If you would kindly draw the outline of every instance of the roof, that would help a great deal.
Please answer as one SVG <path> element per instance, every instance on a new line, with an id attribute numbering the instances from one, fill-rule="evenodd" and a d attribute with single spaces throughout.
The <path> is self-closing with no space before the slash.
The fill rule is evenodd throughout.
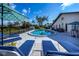
<path id="1" fill-rule="evenodd" d="M 52 25 L 57 21 L 60 16 L 64 14 L 68 14 L 79 13 L 79 11 L 77 12 L 70 12 L 60 13 L 56 19 L 54 21 Z"/>

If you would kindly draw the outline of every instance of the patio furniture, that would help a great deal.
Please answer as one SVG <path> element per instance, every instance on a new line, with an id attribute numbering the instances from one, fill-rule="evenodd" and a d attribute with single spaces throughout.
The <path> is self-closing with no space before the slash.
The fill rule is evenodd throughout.
<path id="1" fill-rule="evenodd" d="M 0 56 L 23 56 L 23 54 L 18 48 L 11 46 L 0 46 Z"/>
<path id="2" fill-rule="evenodd" d="M 67 25 L 72 25 L 71 34 L 72 36 L 79 37 L 79 22 L 77 21 L 70 23 Z"/>
<path id="3" fill-rule="evenodd" d="M 3 38 L 6 38 L 8 36 L 5 34 L 3 34 Z M 0 40 L 2 36 L 2 33 L 0 33 Z"/>
<path id="4" fill-rule="evenodd" d="M 68 42 L 61 41 L 61 43 L 59 42 L 64 48 L 68 50 L 68 52 L 63 52 L 57 51 L 57 50 L 54 46 L 51 41 L 44 41 L 42 42 L 43 46 L 43 54 L 46 56 L 79 56 L 79 52 L 78 54 L 79 50 L 79 48 L 73 44 Z"/>
<path id="5" fill-rule="evenodd" d="M 7 35 L 9 34 L 3 34 L 3 37 L 4 39 L 12 37 L 19 37 L 19 34 L 12 33 L 12 34 Z M 2 36 L 2 35 L 0 32 L 0 40 Z"/>
<path id="6" fill-rule="evenodd" d="M 71 53 L 65 52 L 53 51 L 49 51 L 48 54 L 48 56 L 55 56 L 53 55 L 58 56 L 79 56 L 79 53 Z"/>
<path id="7" fill-rule="evenodd" d="M 18 34 L 15 33 L 8 35 L 8 37 L 18 37 L 20 35 Z"/>
<path id="8" fill-rule="evenodd" d="M 20 51 L 26 56 L 28 56 L 30 51 L 31 51 L 31 49 L 34 43 L 34 40 L 28 40 L 22 44 L 19 48 Z"/>
<path id="9" fill-rule="evenodd" d="M 78 39 L 79 37 L 79 30 L 75 30 L 76 34 L 75 34 Z"/>
<path id="10" fill-rule="evenodd" d="M 43 55 L 46 56 L 50 53 L 47 52 L 53 51 L 57 51 L 57 50 L 51 41 L 44 41 L 43 39 L 42 43 L 43 49 Z"/>
<path id="11" fill-rule="evenodd" d="M 16 37 L 14 38 L 3 40 L 4 45 L 6 43 L 16 42 L 15 41 L 21 40 L 21 37 Z M 2 43 L 1 39 L 0 41 L 0 45 Z"/>
<path id="12" fill-rule="evenodd" d="M 62 47 L 63 46 L 69 53 L 79 53 L 79 47 L 70 42 L 66 41 L 58 41 Z"/>
<path id="13" fill-rule="evenodd" d="M 0 46 L 0 56 L 28 56 L 31 49 L 33 45 L 34 41 L 35 40 L 28 40 L 18 48 L 11 46 Z M 1 53 L 1 51 L 2 51 L 2 52 Z"/>

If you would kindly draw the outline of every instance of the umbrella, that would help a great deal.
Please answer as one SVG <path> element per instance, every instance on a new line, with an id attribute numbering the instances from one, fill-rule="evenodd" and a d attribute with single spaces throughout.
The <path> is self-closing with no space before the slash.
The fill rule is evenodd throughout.
<path id="1" fill-rule="evenodd" d="M 2 33 L 1 37 L 2 41 L 2 46 L 3 44 L 3 20 L 12 21 L 24 21 L 25 20 L 26 22 L 27 18 L 27 17 L 21 14 L 15 10 L 11 9 L 9 5 L 10 4 L 6 4 L 2 3 L 0 5 L 0 13 L 1 25 L 1 33 Z M 27 22 L 28 22 L 28 21 L 27 20 Z"/>

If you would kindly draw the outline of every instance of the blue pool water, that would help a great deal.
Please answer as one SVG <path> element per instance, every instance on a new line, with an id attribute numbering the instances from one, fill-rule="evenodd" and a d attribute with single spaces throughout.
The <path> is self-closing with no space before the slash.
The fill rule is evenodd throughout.
<path id="1" fill-rule="evenodd" d="M 31 33 L 34 35 L 39 35 L 37 36 L 42 35 L 49 35 L 53 34 L 49 31 L 41 30 L 36 30 Z"/>

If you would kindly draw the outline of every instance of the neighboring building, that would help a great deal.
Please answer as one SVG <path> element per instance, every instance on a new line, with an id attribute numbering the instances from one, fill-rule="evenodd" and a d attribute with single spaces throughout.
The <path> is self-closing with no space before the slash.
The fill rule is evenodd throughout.
<path id="1" fill-rule="evenodd" d="M 63 13 L 59 14 L 59 15 L 53 23 L 52 26 L 52 28 L 57 29 L 61 28 L 68 32 L 70 32 L 72 29 L 72 25 L 69 25 L 69 23 L 75 22 L 79 22 L 79 12 L 66 12 L 68 13 Z M 79 27 L 79 26 L 78 25 L 78 27 Z M 75 27 L 74 26 L 74 28 L 75 28 Z"/>

